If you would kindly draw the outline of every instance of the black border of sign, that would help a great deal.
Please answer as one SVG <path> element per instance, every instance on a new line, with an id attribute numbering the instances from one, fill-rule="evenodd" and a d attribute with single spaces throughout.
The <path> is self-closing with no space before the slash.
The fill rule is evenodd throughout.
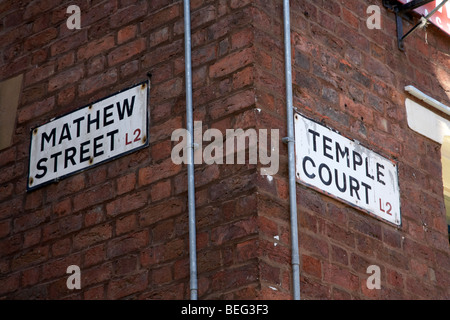
<path id="1" fill-rule="evenodd" d="M 28 166 L 27 187 L 26 191 L 29 192 L 59 181 L 68 177 L 84 171 L 88 170 L 97 166 L 137 151 L 149 146 L 149 141 L 150 139 L 149 134 L 150 112 L 149 113 L 150 90 L 150 81 L 151 80 L 147 79 L 116 92 L 112 94 L 102 98 L 94 101 L 83 106 L 75 109 L 67 113 L 51 119 L 50 121 L 46 122 L 34 127 L 30 131 L 30 136 L 29 157 Z M 35 129 L 80 110 L 107 99 L 113 96 L 130 89 L 140 86 L 146 84 L 147 95 L 146 108 L 146 142 L 142 145 L 133 149 L 104 160 L 86 167 L 69 173 L 54 179 L 45 182 L 35 186 L 29 188 L 29 182 L 31 170 L 30 171 L 31 162 L 30 164 L 31 156 L 31 144 L 33 132 Z"/>
<path id="2" fill-rule="evenodd" d="M 293 111 L 294 115 L 294 147 L 295 145 L 295 115 L 297 114 L 302 117 L 319 125 L 328 129 L 353 142 L 375 153 L 389 161 L 396 167 L 397 173 L 397 186 L 399 193 L 399 224 L 396 224 L 361 207 L 337 196 L 319 188 L 310 184 L 309 184 L 297 177 L 297 153 L 295 157 L 296 170 L 296 174 L 295 178 L 297 182 L 303 185 L 341 202 L 367 214 L 372 217 L 396 228 L 402 228 L 401 205 L 401 199 L 400 184 L 398 172 L 399 167 L 397 162 L 386 156 L 369 148 L 362 144 L 358 141 L 354 139 L 350 138 L 336 130 L 328 126 L 323 124 L 316 120 L 304 115 L 300 111 Z"/>

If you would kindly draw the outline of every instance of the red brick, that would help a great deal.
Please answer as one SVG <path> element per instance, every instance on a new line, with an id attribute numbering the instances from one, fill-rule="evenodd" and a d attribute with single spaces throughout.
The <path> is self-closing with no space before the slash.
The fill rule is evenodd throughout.
<path id="1" fill-rule="evenodd" d="M 44 100 L 36 102 L 26 107 L 19 110 L 18 115 L 18 120 L 17 118 L 18 123 L 23 123 L 29 121 L 47 113 L 53 110 L 55 104 L 55 100 L 54 96 L 52 96 Z"/>
<path id="2" fill-rule="evenodd" d="M 105 289 L 104 285 L 100 285 L 100 286 L 93 287 L 88 289 L 84 292 L 84 296 L 83 296 L 85 300 L 105 300 Z"/>
<path id="3" fill-rule="evenodd" d="M 437 299 L 437 292 L 427 283 L 425 283 L 421 281 L 417 278 L 410 276 L 408 276 L 405 281 L 406 285 L 406 290 L 412 293 L 416 300 L 417 299 L 423 299 L 428 300 L 433 299 Z"/>
<path id="4" fill-rule="evenodd" d="M 162 140 L 162 141 L 152 145 L 151 155 L 153 160 L 155 161 L 159 161 L 167 158 L 171 156 L 172 148 L 172 142 L 168 140 Z"/>
<path id="5" fill-rule="evenodd" d="M 0 294 L 2 294 L 2 295 L 6 293 L 12 292 L 18 289 L 20 284 L 20 274 L 21 273 L 17 272 L 8 277 L 2 277 L 0 280 Z"/>
<path id="6" fill-rule="evenodd" d="M 149 234 L 146 230 L 124 236 L 120 238 L 115 238 L 109 241 L 107 245 L 107 257 L 112 258 L 126 254 L 132 252 L 138 252 L 140 248 L 142 248 L 148 245 L 149 239 Z"/>
<path id="7" fill-rule="evenodd" d="M 0 243 L 0 247 L 1 251 L 5 256 L 15 252 L 22 248 L 23 244 L 23 240 L 21 234 L 16 234 L 9 237 L 3 239 Z"/>
<path id="8" fill-rule="evenodd" d="M 156 244 L 163 243 L 169 239 L 172 239 L 175 233 L 174 223 L 174 219 L 167 219 L 162 221 L 155 224 L 152 228 L 152 243 Z"/>
<path id="9" fill-rule="evenodd" d="M 213 5 L 209 5 L 198 10 L 191 12 L 191 28 L 194 29 L 214 20 L 216 17 L 216 9 Z"/>
<path id="10" fill-rule="evenodd" d="M 99 245 L 93 246 L 84 251 L 83 256 L 83 265 L 81 266 L 83 269 L 90 266 L 100 263 L 105 260 L 106 255 L 106 251 L 105 244 L 101 244 Z"/>
<path id="11" fill-rule="evenodd" d="M 117 5 L 116 1 L 106 1 L 90 8 L 84 13 L 83 11 L 82 16 L 81 27 L 87 27 L 93 25 L 99 25 L 101 20 L 107 18 L 117 10 Z"/>
<path id="12" fill-rule="evenodd" d="M 138 209 L 144 206 L 147 202 L 147 191 L 142 191 L 137 193 L 133 193 L 122 197 L 110 202 L 106 206 L 106 212 L 108 216 L 115 216 L 121 214 Z"/>
<path id="13" fill-rule="evenodd" d="M 249 264 L 233 268 L 228 268 L 215 273 L 212 279 L 211 290 L 218 290 L 220 289 L 225 290 L 231 288 L 235 288 L 245 286 L 247 286 L 253 282 L 256 282 L 258 276 L 256 264 Z"/>
<path id="14" fill-rule="evenodd" d="M 1 186 L 0 187 L 0 201 L 4 199 L 9 198 L 13 193 L 14 187 L 13 183 L 8 183 Z"/>
<path id="15" fill-rule="evenodd" d="M 52 261 L 45 264 L 42 268 L 42 279 L 45 280 L 58 278 L 62 277 L 67 274 L 67 270 L 68 266 L 73 265 L 80 265 L 81 259 L 80 254 L 71 255 L 58 259 Z"/>
<path id="16" fill-rule="evenodd" d="M 211 230 L 211 241 L 216 244 L 220 245 L 229 241 L 231 241 L 247 236 L 254 234 L 257 230 L 257 224 L 256 219 L 250 218 L 250 219 L 238 221 L 227 225 L 223 225 L 218 227 Z"/>
<path id="17" fill-rule="evenodd" d="M 175 283 L 165 286 L 156 288 L 151 291 L 140 296 L 139 295 L 140 299 L 152 299 L 173 300 L 178 300 L 187 299 L 187 295 L 183 293 L 186 292 L 185 283 Z"/>
<path id="18" fill-rule="evenodd" d="M 180 55 L 184 52 L 183 40 L 178 40 L 172 42 L 165 45 L 159 46 L 155 49 L 146 54 L 142 58 L 142 67 L 149 68 L 154 66 L 164 61 L 170 60 L 174 58 L 175 56 Z"/>
<path id="19" fill-rule="evenodd" d="M 255 239 L 251 239 L 237 244 L 236 247 L 237 261 L 241 262 L 245 261 L 250 260 L 257 257 L 260 252 L 259 247 L 259 241 Z"/>
<path id="20" fill-rule="evenodd" d="M 133 255 L 134 256 L 125 256 L 116 260 L 114 264 L 114 273 L 117 275 L 123 275 L 132 273 L 136 271 L 138 260 L 137 256 Z"/>
<path id="21" fill-rule="evenodd" d="M 222 77 L 223 76 L 231 73 L 245 66 L 250 63 L 253 56 L 253 52 L 252 48 L 249 48 L 233 53 L 221 59 L 212 65 L 210 67 L 209 72 L 209 76 L 212 78 Z"/>
<path id="22" fill-rule="evenodd" d="M 49 250 L 48 246 L 37 247 L 26 251 L 23 251 L 12 259 L 11 264 L 11 269 L 16 270 L 28 267 L 28 266 L 35 265 L 48 259 Z"/>
<path id="23" fill-rule="evenodd" d="M 76 89 L 75 86 L 70 86 L 63 88 L 58 94 L 57 98 L 57 102 L 59 106 L 64 106 L 68 105 L 74 100 L 75 96 L 76 92 L 75 94 Z"/>
<path id="24" fill-rule="evenodd" d="M 181 16 L 180 9 L 180 4 L 175 4 L 171 6 L 159 11 L 154 14 L 150 15 L 150 17 L 142 22 L 140 26 L 142 34 L 148 31 L 156 28 L 160 26 L 164 25 L 173 20 Z"/>
<path id="25" fill-rule="evenodd" d="M 124 77 L 134 74 L 139 70 L 139 62 L 138 60 L 134 60 L 121 65 L 120 70 L 121 76 Z"/>
<path id="26" fill-rule="evenodd" d="M 36 68 L 30 71 L 25 74 L 24 86 L 28 86 L 34 83 L 39 82 L 49 77 L 54 74 L 54 65 L 50 64 L 50 65 L 43 66 L 39 68 Z"/>
<path id="27" fill-rule="evenodd" d="M 113 274 L 112 265 L 112 263 L 106 263 L 99 266 L 95 266 L 91 268 L 87 269 L 82 269 L 81 276 L 81 286 L 84 287 L 88 287 L 92 285 L 96 284 L 110 280 Z"/>
<path id="28" fill-rule="evenodd" d="M 132 39 L 135 38 L 137 31 L 137 26 L 135 25 L 129 25 L 119 30 L 117 34 L 117 42 L 119 45 Z"/>
<path id="29" fill-rule="evenodd" d="M 77 56 L 78 60 L 85 60 L 103 53 L 107 52 L 107 51 L 115 46 L 115 41 L 114 36 L 110 35 L 109 35 L 94 41 L 89 42 L 86 46 L 80 47 L 77 52 Z"/>
<path id="30" fill-rule="evenodd" d="M 256 103 L 254 91 L 250 90 L 245 90 L 247 91 L 240 92 L 234 96 L 230 96 L 213 103 L 209 110 L 210 114 L 213 119 L 217 119 L 226 115 L 248 108 Z"/>
<path id="31" fill-rule="evenodd" d="M 28 19 L 48 10 L 53 8 L 53 7 L 58 4 L 54 2 L 56 1 L 48 0 L 44 0 L 40 1 L 33 1 L 29 3 L 28 4 L 25 9 L 23 16 L 24 19 Z"/>
<path id="32" fill-rule="evenodd" d="M 302 249 L 307 251 L 304 252 L 309 252 L 312 254 L 323 257 L 324 258 L 328 258 L 329 254 L 329 250 L 328 245 L 325 241 L 317 237 L 313 237 L 304 233 L 298 238 L 300 238 L 299 242 L 300 248 L 304 248 Z"/>
<path id="33" fill-rule="evenodd" d="M 172 269 L 170 265 L 169 266 L 165 266 L 155 269 L 152 270 L 151 275 L 152 275 L 150 280 L 152 284 L 160 285 L 166 283 L 170 282 L 172 279 Z"/>
<path id="34" fill-rule="evenodd" d="M 128 192 L 134 189 L 135 188 L 136 180 L 136 174 L 134 173 L 130 173 L 117 179 L 117 194 L 120 195 Z"/>
<path id="35" fill-rule="evenodd" d="M 251 1 L 249 0 L 231 0 L 230 5 L 230 7 L 234 9 L 245 6 L 251 3 Z"/>
<path id="36" fill-rule="evenodd" d="M 382 239 L 382 231 L 381 226 L 380 224 L 370 223 L 367 219 L 362 217 L 358 217 L 353 219 L 349 221 L 349 227 L 354 230 L 370 236 L 380 240 Z"/>
<path id="37" fill-rule="evenodd" d="M 342 8 L 342 20 L 343 20 L 354 29 L 358 29 L 359 25 L 359 20 L 357 16 L 347 9 L 346 8 Z"/>
<path id="38" fill-rule="evenodd" d="M 253 42 L 253 33 L 252 29 L 248 28 L 241 30 L 231 35 L 231 49 L 238 49 L 251 45 Z"/>
<path id="39" fill-rule="evenodd" d="M 93 76 L 84 80 L 82 80 L 78 88 L 80 96 L 88 95 L 93 93 L 103 88 L 108 87 L 117 82 L 118 77 L 116 69 L 111 69 L 104 72 Z"/>
<path id="40" fill-rule="evenodd" d="M 188 249 L 187 244 L 184 239 L 176 239 L 169 241 L 167 241 L 163 244 L 150 248 L 150 263 L 155 263 L 168 262 L 175 259 L 179 259 L 181 257 L 185 256 Z"/>
<path id="41" fill-rule="evenodd" d="M 116 48 L 108 54 L 108 65 L 112 66 L 122 62 L 144 51 L 146 47 L 146 42 L 144 38 L 141 38 L 129 43 Z"/>
<path id="42" fill-rule="evenodd" d="M 154 47 L 168 40 L 170 35 L 169 28 L 167 27 L 165 27 L 157 31 L 151 33 L 149 39 L 150 42 L 149 43 L 150 47 Z"/>
<path id="43" fill-rule="evenodd" d="M 56 299 L 68 296 L 71 292 L 67 287 L 67 278 L 63 277 L 65 278 L 60 278 L 51 282 L 47 284 L 46 293 L 47 298 L 56 300 Z"/>
<path id="44" fill-rule="evenodd" d="M 102 225 L 98 225 L 91 228 L 86 228 L 82 230 L 73 237 L 73 245 L 74 249 L 79 249 L 91 246 L 95 244 L 111 238 L 112 234 L 112 226 L 108 224 L 104 224 Z"/>
<path id="45" fill-rule="evenodd" d="M 179 199 L 172 199 L 156 205 L 149 206 L 139 214 L 139 226 L 148 226 L 153 224 L 159 221 L 172 217 L 181 213 L 185 208 L 184 202 Z"/>
<path id="46" fill-rule="evenodd" d="M 349 247 L 354 248 L 355 244 L 354 235 L 350 230 L 342 228 L 334 224 L 331 223 L 326 225 L 326 232 L 327 236 L 334 240 L 344 244 Z"/>
<path id="47" fill-rule="evenodd" d="M 71 240 L 70 238 L 66 238 L 55 242 L 52 246 L 51 248 L 52 256 L 55 257 L 68 254 L 70 252 L 71 248 Z"/>
<path id="48" fill-rule="evenodd" d="M 48 86 L 49 91 L 54 91 L 64 87 L 65 86 L 69 84 L 75 83 L 81 79 L 84 73 L 83 66 L 79 65 L 74 67 L 63 72 L 61 72 L 54 76 L 49 79 Z"/>
<path id="49" fill-rule="evenodd" d="M 0 164 L 2 167 L 12 162 L 16 159 L 16 148 L 12 147 L 11 148 L 7 148 L 2 150 L 0 150 Z"/>
<path id="50" fill-rule="evenodd" d="M 340 247 L 333 245 L 331 247 L 331 258 L 333 262 L 337 262 L 342 265 L 348 265 L 349 257 L 348 259 L 348 254 L 346 250 Z"/>
<path id="51" fill-rule="evenodd" d="M 330 283 L 338 285 L 348 290 L 354 291 L 358 290 L 359 286 L 359 278 L 346 269 L 335 265 L 324 262 L 323 265 L 324 269 L 323 280 Z"/>
<path id="52" fill-rule="evenodd" d="M 58 33 L 56 29 L 54 28 L 49 28 L 31 37 L 27 38 L 25 42 L 24 43 L 24 50 L 31 51 L 35 49 L 41 48 L 46 46 L 46 45 L 50 44 L 53 39 L 57 38 Z"/>
<path id="53" fill-rule="evenodd" d="M 21 231 L 37 226 L 42 223 L 42 222 L 47 221 L 50 216 L 50 214 L 49 210 L 36 210 L 34 211 L 29 213 L 23 214 L 14 219 L 13 226 L 14 224 L 14 231 L 16 232 Z"/>
<path id="54" fill-rule="evenodd" d="M 137 4 L 128 6 L 127 8 L 118 11 L 114 14 L 109 17 L 111 27 L 114 28 L 127 24 L 142 17 L 147 14 L 148 2 L 146 1 L 141 1 Z"/>
<path id="55" fill-rule="evenodd" d="M 171 181 L 168 179 L 156 183 L 152 185 L 150 193 L 152 202 L 155 202 L 162 199 L 167 198 L 171 195 Z"/>
<path id="56" fill-rule="evenodd" d="M 92 189 L 86 192 L 80 194 L 74 197 L 73 204 L 74 211 L 78 211 L 99 203 L 101 203 L 106 200 L 112 198 L 113 194 L 112 192 L 112 188 L 110 184 L 105 184 L 105 185 Z"/>
<path id="57" fill-rule="evenodd" d="M 73 51 L 70 52 L 62 56 L 58 59 L 57 68 L 59 70 L 60 70 L 64 69 L 73 65 L 75 61 L 75 55 Z"/>
<path id="58" fill-rule="evenodd" d="M 60 39 L 53 43 L 50 49 L 51 55 L 54 56 L 68 51 L 79 47 L 87 41 L 87 34 L 86 30 L 81 29 L 81 30 L 74 33 L 72 33 L 64 38 Z"/>
<path id="59" fill-rule="evenodd" d="M 22 271 L 21 282 L 21 284 L 25 287 L 31 286 L 37 284 L 40 278 L 40 273 L 41 273 L 39 268 L 32 268 Z"/>
<path id="60" fill-rule="evenodd" d="M 103 56 L 96 56 L 96 57 L 90 60 L 88 67 L 88 75 L 92 75 L 104 70 L 105 68 L 106 62 L 106 58 Z"/>
<path id="61" fill-rule="evenodd" d="M 184 88 L 183 86 L 183 82 L 181 78 L 175 78 L 170 80 L 163 83 L 159 83 L 153 87 L 152 88 L 154 96 L 155 94 L 154 101 L 155 103 L 159 103 L 162 101 L 179 96 L 182 92 Z"/>
<path id="62" fill-rule="evenodd" d="M 62 218 L 52 223 L 47 224 L 43 227 L 43 231 L 42 240 L 45 241 L 52 239 L 58 238 L 76 231 L 80 230 L 83 222 L 83 218 L 81 214 L 76 215 L 70 215 Z"/>
<path id="63" fill-rule="evenodd" d="M 116 235 L 120 235 L 124 233 L 126 233 L 135 229 L 137 225 L 136 219 L 136 215 L 128 215 L 130 216 L 123 217 L 120 219 L 116 220 Z"/>
<path id="64" fill-rule="evenodd" d="M 53 207 L 52 212 L 54 215 L 59 217 L 64 216 L 70 213 L 71 211 L 71 203 L 70 199 L 64 199 L 60 201 L 53 204 Z"/>
<path id="65" fill-rule="evenodd" d="M 24 88 L 23 92 L 22 93 L 21 102 L 25 105 L 43 98 L 47 92 L 47 84 L 45 83 L 38 83 L 28 88 Z"/>
<path id="66" fill-rule="evenodd" d="M 139 171 L 138 182 L 140 186 L 147 185 L 162 179 L 170 177 L 175 175 L 181 171 L 181 165 L 175 165 L 170 157 L 161 163 L 160 164 L 142 168 Z"/>
<path id="67" fill-rule="evenodd" d="M 322 276 L 322 269 L 321 262 L 319 259 L 306 255 L 302 255 L 301 258 L 301 265 L 302 271 L 306 272 L 308 274 L 316 277 L 320 279 Z"/>
<path id="68" fill-rule="evenodd" d="M 198 66 L 212 61 L 216 59 L 217 53 L 217 44 L 213 43 L 193 50 L 192 55 L 192 67 L 194 68 Z"/>
<path id="69" fill-rule="evenodd" d="M 251 84 L 253 83 L 254 73 L 254 68 L 250 67 L 248 67 L 238 72 L 233 75 L 233 89 L 241 88 Z"/>
<path id="70" fill-rule="evenodd" d="M 23 248 L 27 248 L 35 245 L 41 242 L 42 236 L 42 232 L 40 228 L 36 228 L 34 229 L 28 230 L 24 232 L 24 235 Z"/>
<path id="71" fill-rule="evenodd" d="M 10 235 L 9 234 L 11 230 L 11 219 L 7 219 L 7 220 L 0 221 L 0 238 L 2 238 L 8 235 Z"/>

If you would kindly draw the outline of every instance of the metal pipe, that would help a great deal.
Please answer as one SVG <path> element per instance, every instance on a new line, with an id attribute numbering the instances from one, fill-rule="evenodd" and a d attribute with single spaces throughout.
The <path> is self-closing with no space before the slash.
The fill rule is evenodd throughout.
<path id="1" fill-rule="evenodd" d="M 184 0 L 184 18 L 185 40 L 185 67 L 186 107 L 186 125 L 188 133 L 188 140 L 187 156 L 188 200 L 189 224 L 189 247 L 190 269 L 190 296 L 191 300 L 197 300 L 198 285 L 197 284 L 197 268 L 196 245 L 196 230 L 195 207 L 195 195 L 194 172 L 194 146 L 193 117 L 192 94 L 192 76 L 191 53 L 191 41 L 190 8 L 190 0 Z"/>
<path id="2" fill-rule="evenodd" d="M 293 286 L 293 300 L 300 300 L 300 288 L 299 265 L 299 252 L 298 237 L 297 214 L 296 189 L 295 170 L 295 147 L 293 119 L 292 77 L 291 56 L 290 13 L 289 4 L 289 0 L 284 0 L 283 5 L 284 24 L 285 64 L 286 99 L 287 123 L 287 136 L 284 140 L 287 142 L 288 148 L 288 160 L 289 182 L 290 211 L 291 231 L 292 260 Z"/>

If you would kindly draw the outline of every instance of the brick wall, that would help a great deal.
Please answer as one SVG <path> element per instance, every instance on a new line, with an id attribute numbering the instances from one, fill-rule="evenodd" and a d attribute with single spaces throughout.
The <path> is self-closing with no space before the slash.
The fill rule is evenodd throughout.
<path id="1" fill-rule="evenodd" d="M 172 131 L 185 126 L 184 34 L 182 1 L 164 0 L 77 1 L 81 9 L 81 30 L 68 30 L 66 7 L 74 2 L 42 0 L 38 1 L 5 1 L 0 4 L 0 81 L 21 73 L 24 77 L 12 146 L 0 152 L 0 297 L 11 299 L 189 299 L 188 219 L 186 167 L 171 162 Z M 382 154 L 398 161 L 403 225 L 398 229 L 304 186 L 297 185 L 302 299 L 334 299 L 449 298 L 449 252 L 443 200 L 439 145 L 409 130 L 406 121 L 403 85 L 412 84 L 448 104 L 449 76 L 449 38 L 432 26 L 428 28 L 428 46 L 424 42 L 424 31 L 420 31 L 407 40 L 405 54 L 397 50 L 393 15 L 382 8 L 382 30 L 367 30 L 365 9 L 370 3 L 382 6 L 381 1 L 332 1 L 322 4 L 306 1 L 291 1 L 294 105 L 299 111 L 334 128 Z M 280 171 L 272 177 L 260 176 L 259 165 L 195 165 L 199 299 L 291 299 L 290 230 L 287 179 L 287 147 L 280 143 Z M 280 129 L 280 138 L 286 135 L 286 122 L 281 1 L 200 0 L 191 2 L 194 120 L 201 120 L 204 128 L 216 128 L 222 131 L 233 128 Z M 146 79 L 151 74 L 150 103 L 150 147 L 27 193 L 29 131 L 35 126 Z M 373 263 L 381 267 L 381 290 L 366 289 L 367 267 Z M 81 290 L 66 289 L 67 267 L 74 264 L 81 268 Z"/>
<path id="2" fill-rule="evenodd" d="M 413 85 L 449 106 L 449 37 L 433 26 L 428 27 L 426 45 L 424 31 L 418 31 L 405 41 L 405 53 L 397 49 L 395 15 L 385 10 L 380 1 L 353 1 L 318 2 L 310 1 L 291 1 L 291 7 L 294 107 L 302 113 L 333 128 L 384 156 L 398 161 L 402 217 L 402 226 L 397 228 L 369 216 L 302 185 L 297 185 L 298 220 L 301 267 L 301 291 L 303 299 L 449 299 L 449 244 L 443 197 L 440 146 L 409 129 L 406 120 L 404 101 L 407 96 L 404 85 Z M 282 128 L 285 120 L 282 5 L 271 1 L 257 1 L 254 7 L 255 43 L 258 53 L 255 58 L 258 68 L 255 84 L 258 104 L 262 111 L 257 123 L 263 127 L 273 124 Z M 290 245 L 286 170 L 280 172 L 271 183 L 261 178 L 257 181 L 259 202 L 262 206 L 258 213 L 263 217 L 266 228 L 261 228 L 260 234 L 267 242 L 262 260 L 273 271 L 262 285 L 265 298 L 279 295 L 266 287 L 274 287 L 287 294 L 290 289 L 289 249 Z M 369 30 L 366 26 L 366 8 L 372 3 L 381 7 L 382 30 Z M 365 283 L 369 275 L 366 271 L 369 265 L 379 265 L 381 272 L 381 290 L 369 290 Z M 280 235 L 280 245 L 270 245 L 274 235 Z M 286 169 L 286 146 L 280 152 Z M 413 26 L 404 22 L 405 32 Z"/>

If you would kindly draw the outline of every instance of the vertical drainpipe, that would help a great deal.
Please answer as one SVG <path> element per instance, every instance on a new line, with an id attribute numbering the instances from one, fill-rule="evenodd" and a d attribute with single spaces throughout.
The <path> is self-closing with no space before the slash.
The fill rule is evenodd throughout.
<path id="1" fill-rule="evenodd" d="M 296 189 L 295 166 L 295 153 L 294 149 L 295 145 L 294 133 L 293 116 L 292 80 L 291 53 L 290 19 L 289 0 L 284 0 L 283 5 L 284 24 L 285 62 L 286 101 L 287 121 L 287 137 L 283 138 L 283 142 L 288 143 L 288 161 L 289 183 L 290 210 L 291 230 L 291 235 L 293 284 L 293 300 L 300 300 L 300 288 L 299 265 L 299 256 L 297 214 Z"/>
<path id="2" fill-rule="evenodd" d="M 195 195 L 194 172 L 194 145 L 193 118 L 192 95 L 192 77 L 191 54 L 191 37 L 190 14 L 190 0 L 184 0 L 184 17 L 185 39 L 185 71 L 186 75 L 185 79 L 186 87 L 186 125 L 188 133 L 187 154 L 188 193 L 189 230 L 189 247 L 190 269 L 190 296 L 191 300 L 197 300 L 197 293 L 198 289 L 197 282 L 197 269 L 196 246 L 196 230 L 195 207 Z"/>

